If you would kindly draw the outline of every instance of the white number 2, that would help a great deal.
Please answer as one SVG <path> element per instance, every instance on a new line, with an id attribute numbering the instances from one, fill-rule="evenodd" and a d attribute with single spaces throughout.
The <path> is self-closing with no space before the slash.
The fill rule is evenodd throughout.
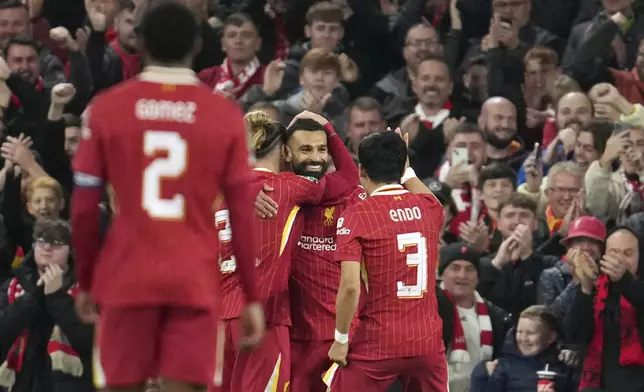
<path id="1" fill-rule="evenodd" d="M 427 290 L 428 280 L 428 259 L 426 238 L 423 237 L 420 232 L 416 232 L 397 235 L 398 251 L 406 253 L 406 262 L 407 266 L 411 268 L 416 268 L 417 276 L 416 284 L 412 285 L 406 285 L 401 281 L 397 281 L 397 296 L 400 298 L 421 298 Z M 407 253 L 405 248 L 416 246 L 417 248 L 416 253 Z"/>
<path id="2" fill-rule="evenodd" d="M 146 156 L 153 156 L 160 152 L 166 152 L 168 157 L 159 157 L 155 159 L 148 165 L 143 174 L 142 205 L 152 219 L 173 220 L 182 220 L 185 215 L 185 200 L 183 195 L 175 194 L 171 199 L 162 199 L 161 194 L 161 183 L 163 179 L 171 179 L 180 177 L 186 170 L 188 154 L 187 142 L 177 132 L 165 131 L 145 131 L 144 136 L 143 148 Z"/>

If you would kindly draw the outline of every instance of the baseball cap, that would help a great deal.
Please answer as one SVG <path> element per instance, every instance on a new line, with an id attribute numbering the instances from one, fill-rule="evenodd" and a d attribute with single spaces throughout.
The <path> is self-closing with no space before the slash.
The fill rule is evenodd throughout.
<path id="1" fill-rule="evenodd" d="M 603 243 L 605 241 L 607 234 L 606 226 L 602 221 L 595 217 L 591 216 L 583 216 L 575 219 L 570 224 L 567 237 L 560 242 L 564 245 L 567 245 L 569 240 L 582 237 L 596 240 Z"/>

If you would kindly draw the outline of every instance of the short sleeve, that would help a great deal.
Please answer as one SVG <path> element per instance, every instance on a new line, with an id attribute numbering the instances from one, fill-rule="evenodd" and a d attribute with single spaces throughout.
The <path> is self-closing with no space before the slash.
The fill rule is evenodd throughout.
<path id="1" fill-rule="evenodd" d="M 107 180 L 106 175 L 106 168 L 102 143 L 102 135 L 101 131 L 100 120 L 90 106 L 85 111 L 82 116 L 81 133 L 81 140 L 79 144 L 78 150 L 73 160 L 73 165 L 75 185 L 82 187 L 89 187 L 100 186 Z"/>
<path id="2" fill-rule="evenodd" d="M 335 253 L 335 261 L 351 261 L 360 262 L 362 259 L 362 247 L 360 241 L 363 224 L 362 223 L 362 218 L 358 212 L 354 209 L 349 209 L 338 219 L 336 236 L 337 240 L 337 249 Z"/>

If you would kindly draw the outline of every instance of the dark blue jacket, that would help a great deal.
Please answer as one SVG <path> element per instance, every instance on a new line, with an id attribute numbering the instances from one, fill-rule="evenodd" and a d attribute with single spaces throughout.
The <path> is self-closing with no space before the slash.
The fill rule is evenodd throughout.
<path id="1" fill-rule="evenodd" d="M 571 369 L 557 359 L 559 351 L 556 347 L 556 343 L 542 353 L 535 357 L 525 357 L 518 351 L 515 338 L 515 329 L 511 329 L 507 335 L 501 356 L 498 358 L 499 362 L 491 376 L 488 375 L 485 361 L 479 363 L 472 373 L 470 392 L 535 392 L 537 385 L 537 371 L 545 369 L 545 364 L 549 364 L 549 370 L 557 372 L 561 375 L 556 382 L 556 392 L 573 392 L 575 388 L 571 380 Z"/>

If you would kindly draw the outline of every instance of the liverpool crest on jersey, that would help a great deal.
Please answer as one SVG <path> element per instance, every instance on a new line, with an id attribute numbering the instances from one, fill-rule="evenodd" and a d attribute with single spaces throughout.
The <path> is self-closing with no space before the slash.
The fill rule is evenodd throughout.
<path id="1" fill-rule="evenodd" d="M 335 207 L 327 207 L 329 208 L 325 208 L 324 213 L 324 223 L 323 223 L 325 227 L 335 227 L 334 217 Z"/>

